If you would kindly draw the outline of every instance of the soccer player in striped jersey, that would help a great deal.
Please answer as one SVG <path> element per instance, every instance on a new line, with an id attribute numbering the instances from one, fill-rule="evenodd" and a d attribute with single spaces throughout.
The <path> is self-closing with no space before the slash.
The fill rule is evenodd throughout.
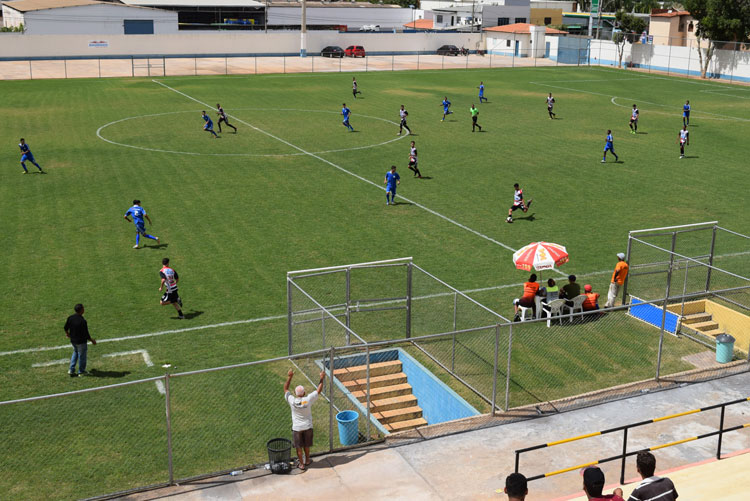
<path id="1" fill-rule="evenodd" d="M 414 177 L 422 178 L 421 173 L 418 167 L 418 156 L 417 149 L 413 140 L 410 146 L 410 150 L 408 168 L 414 172 Z"/>
<path id="2" fill-rule="evenodd" d="M 685 146 L 689 144 L 689 132 L 687 129 L 687 125 L 684 125 L 682 129 L 678 132 L 678 142 L 680 145 L 680 159 L 685 158 L 684 150 Z"/>
<path id="3" fill-rule="evenodd" d="M 223 132 L 221 128 L 222 121 L 228 126 L 234 129 L 235 135 L 238 129 L 232 125 L 228 122 L 228 118 L 223 109 L 219 103 L 217 103 L 217 114 L 219 118 L 217 124 L 219 133 Z"/>
<path id="4" fill-rule="evenodd" d="M 347 107 L 345 103 L 343 103 L 342 105 L 341 116 L 342 114 L 344 118 L 342 122 L 342 123 L 349 131 L 354 132 L 354 130 L 352 126 L 351 126 L 349 122 L 349 118 L 351 113 L 351 110 Z"/>
<path id="5" fill-rule="evenodd" d="M 161 281 L 159 289 L 160 293 L 164 287 L 165 291 L 160 301 L 160 305 L 165 305 L 172 304 L 177 311 L 179 320 L 185 318 L 182 311 L 182 301 L 178 293 L 178 285 L 179 277 L 177 272 L 169 266 L 170 259 L 165 257 L 162 261 L 162 268 L 160 269 L 159 274 Z"/>
<path id="6" fill-rule="evenodd" d="M 146 212 L 145 209 L 140 206 L 141 201 L 136 198 L 133 202 L 133 206 L 125 213 L 124 218 L 126 221 L 131 222 L 128 216 L 132 216 L 134 225 L 135 225 L 137 233 L 136 238 L 136 245 L 132 248 L 136 249 L 140 248 L 139 245 L 140 236 L 142 235 L 147 238 L 155 240 L 159 243 L 159 238 L 146 233 L 144 218 L 151 224 L 153 224 L 149 216 Z"/>
<path id="7" fill-rule="evenodd" d="M 520 208 L 524 213 L 527 212 L 530 206 L 534 199 L 529 199 L 528 204 L 524 202 L 523 190 L 520 188 L 517 182 L 514 186 L 514 199 L 513 203 L 508 212 L 508 215 L 505 222 L 513 223 L 512 212 Z"/>
<path id="8" fill-rule="evenodd" d="M 629 126 L 631 130 L 631 134 L 637 134 L 637 130 L 639 114 L 639 111 L 635 104 L 633 104 Z"/>
<path id="9" fill-rule="evenodd" d="M 552 111 L 555 103 L 555 99 L 550 92 L 546 100 L 549 117 L 550 119 L 554 119 L 557 115 Z"/>
<path id="10" fill-rule="evenodd" d="M 214 132 L 213 127 L 213 122 L 208 115 L 207 115 L 205 110 L 203 111 L 202 112 L 202 119 L 203 117 L 205 123 L 203 127 L 203 130 L 211 133 L 214 137 L 214 138 L 218 138 L 217 134 Z"/>
<path id="11" fill-rule="evenodd" d="M 401 105 L 399 112 L 400 119 L 400 123 L 398 135 L 400 136 L 402 134 L 402 130 L 405 128 L 409 134 L 411 134 L 411 130 L 410 129 L 407 125 L 407 119 L 408 113 L 405 109 L 404 105 Z"/>
<path id="12" fill-rule="evenodd" d="M 20 162 L 25 174 L 29 173 L 24 162 L 28 160 L 38 168 L 39 172 L 43 174 L 44 172 L 41 167 L 36 161 L 29 147 L 26 143 L 24 138 L 20 138 L 19 148 L 20 148 L 22 156 Z"/>
<path id="13" fill-rule="evenodd" d="M 356 77 L 353 77 L 352 82 L 352 92 L 355 99 L 357 98 L 357 94 L 361 94 L 361 91 L 358 90 L 358 84 L 356 80 Z"/>
<path id="14" fill-rule="evenodd" d="M 613 143 L 613 138 L 610 130 L 608 130 L 607 135 L 605 139 L 605 146 L 603 156 L 601 163 L 606 163 L 606 157 L 607 151 L 611 151 L 616 158 L 616 162 L 619 161 L 619 157 L 617 155 L 614 150 Z"/>

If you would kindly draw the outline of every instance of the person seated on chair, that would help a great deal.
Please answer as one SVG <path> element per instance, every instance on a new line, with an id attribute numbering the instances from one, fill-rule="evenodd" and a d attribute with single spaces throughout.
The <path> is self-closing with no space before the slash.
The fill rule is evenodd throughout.
<path id="1" fill-rule="evenodd" d="M 598 301 L 600 294 L 592 292 L 592 286 L 587 283 L 584 287 L 584 291 L 586 296 L 586 300 L 582 303 L 583 311 L 590 311 L 599 310 Z"/>
<path id="2" fill-rule="evenodd" d="M 551 302 L 560 298 L 560 290 L 556 283 L 554 279 L 550 278 L 547 283 L 547 286 L 541 289 L 540 290 L 544 297 L 542 300 L 543 303 L 547 304 Z"/>
<path id="3" fill-rule="evenodd" d="M 518 316 L 520 306 L 533 309 L 532 310 L 534 318 L 536 313 L 535 308 L 535 297 L 539 292 L 539 284 L 536 282 L 537 278 L 536 274 L 530 274 L 529 281 L 524 283 L 523 296 L 519 299 L 515 299 L 513 303 L 514 305 L 514 314 Z"/>
<path id="4" fill-rule="evenodd" d="M 570 300 L 581 294 L 580 285 L 576 281 L 576 275 L 569 275 L 568 277 L 569 283 L 562 287 L 562 288 L 559 292 L 559 298 L 567 299 L 566 304 L 567 306 L 571 306 L 574 304 Z"/>

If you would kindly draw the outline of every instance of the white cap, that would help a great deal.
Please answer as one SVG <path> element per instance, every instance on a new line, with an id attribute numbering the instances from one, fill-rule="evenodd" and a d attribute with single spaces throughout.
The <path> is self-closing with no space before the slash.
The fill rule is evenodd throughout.
<path id="1" fill-rule="evenodd" d="M 297 397 L 301 397 L 304 396 L 305 392 L 304 387 L 301 385 L 300 385 L 295 388 L 295 393 Z"/>
<path id="2" fill-rule="evenodd" d="M 617 254 L 617 257 L 622 260 L 626 259 L 625 258 L 625 254 L 621 252 Z"/>

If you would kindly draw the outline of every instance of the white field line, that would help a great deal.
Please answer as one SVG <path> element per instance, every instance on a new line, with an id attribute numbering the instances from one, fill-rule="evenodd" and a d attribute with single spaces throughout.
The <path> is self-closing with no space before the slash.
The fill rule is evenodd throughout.
<path id="1" fill-rule="evenodd" d="M 101 357 L 110 357 L 123 356 L 136 355 L 140 354 L 143 358 L 144 362 L 147 367 L 153 367 L 154 365 L 147 350 L 143 349 L 138 349 L 140 350 L 135 350 L 120 352 L 106 354 Z M 166 390 L 162 381 L 155 381 L 156 388 L 162 395 L 166 395 Z"/>
<path id="2" fill-rule="evenodd" d="M 384 187 L 370 180 L 352 172 L 312 152 L 307 151 L 300 147 L 255 126 L 237 117 L 232 115 L 235 120 L 298 151 L 318 160 L 344 173 L 354 177 L 379 189 L 385 191 Z M 448 222 L 512 252 L 517 250 L 484 234 L 460 223 L 423 205 L 400 195 L 401 199 Z M 171 87 L 159 81 L 152 79 L 153 82 L 161 86 L 186 98 L 205 106 L 210 107 L 207 103 L 201 101 L 189 95 Z"/>
<path id="3" fill-rule="evenodd" d="M 55 360 L 46 362 L 32 364 L 32 367 L 36 368 L 39 367 L 47 367 L 55 365 L 60 365 L 70 363 L 70 359 L 57 359 L 59 360 Z"/>
<path id="4" fill-rule="evenodd" d="M 110 122 L 99 127 L 96 132 L 98 138 L 108 143 L 119 146 L 145 151 L 175 154 L 199 156 L 238 157 L 273 157 L 302 156 L 306 154 L 301 152 L 293 153 L 261 154 L 245 153 L 211 153 L 189 152 L 145 147 L 118 142 L 104 137 L 100 132 L 110 126 L 119 123 L 130 120 L 186 113 L 197 113 L 197 111 L 186 110 L 182 111 L 148 114 L 124 118 Z M 388 144 L 403 139 L 410 134 L 408 131 L 405 135 L 375 144 L 355 147 L 312 152 L 318 154 L 352 151 L 374 148 Z M 328 110 L 280 109 L 256 108 L 240 108 L 235 111 L 287 111 L 296 112 L 327 113 L 336 114 L 336 112 Z M 379 117 L 364 115 L 357 115 L 360 117 L 383 121 L 397 127 L 399 124 L 393 121 Z"/>
<path id="5" fill-rule="evenodd" d="M 530 84 L 555 88 L 569 91 L 601 96 L 611 98 L 611 102 L 617 106 L 628 107 L 617 103 L 616 104 L 615 99 L 626 99 L 632 102 L 643 103 L 651 105 L 674 109 L 674 113 L 668 113 L 677 115 L 682 111 L 679 107 L 646 101 L 641 99 L 625 98 L 603 93 L 553 85 L 547 83 L 531 81 Z M 748 122 L 750 119 L 701 111 L 693 110 L 692 116 L 700 116 L 701 119 Z M 655 112 L 661 114 L 666 112 Z"/>

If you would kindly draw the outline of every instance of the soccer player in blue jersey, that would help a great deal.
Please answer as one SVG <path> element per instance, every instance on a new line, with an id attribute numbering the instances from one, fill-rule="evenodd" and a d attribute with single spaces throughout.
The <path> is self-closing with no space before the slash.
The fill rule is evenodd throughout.
<path id="1" fill-rule="evenodd" d="M 124 218 L 126 221 L 131 222 L 128 216 L 132 216 L 133 220 L 132 221 L 135 225 L 137 233 L 136 240 L 136 245 L 132 248 L 139 249 L 139 244 L 140 236 L 142 235 L 147 238 L 157 241 L 157 245 L 160 241 L 159 238 L 146 233 L 144 218 L 151 224 L 153 224 L 149 216 L 144 209 L 140 206 L 141 201 L 136 198 L 133 202 L 133 206 L 125 213 Z"/>
<path id="2" fill-rule="evenodd" d="M 450 111 L 451 102 L 447 99 L 447 95 L 442 102 L 443 110 L 443 117 L 441 121 L 444 121 L 446 116 L 449 114 L 452 114 L 452 111 Z"/>
<path id="3" fill-rule="evenodd" d="M 213 130 L 213 122 L 210 117 L 206 114 L 206 111 L 202 111 L 202 119 L 203 117 L 205 123 L 203 129 L 205 131 L 207 131 L 211 133 L 214 137 L 214 138 L 218 138 L 218 136 Z"/>
<path id="4" fill-rule="evenodd" d="M 43 174 L 44 172 L 39 164 L 35 160 L 33 155 L 29 147 L 26 143 L 24 138 L 20 138 L 19 148 L 20 148 L 22 156 L 20 162 L 25 174 L 29 173 L 24 162 L 28 160 L 38 168 L 39 172 Z"/>
<path id="5" fill-rule="evenodd" d="M 603 157 L 601 163 L 606 163 L 606 157 L 607 151 L 611 151 L 616 158 L 616 162 L 619 161 L 619 158 L 615 152 L 613 146 L 613 138 L 610 129 L 607 132 L 606 140 Z"/>
<path id="6" fill-rule="evenodd" d="M 351 113 L 351 110 L 347 107 L 345 103 L 343 103 L 342 105 L 341 116 L 342 114 L 344 118 L 342 122 L 342 123 L 349 131 L 353 132 L 354 130 L 352 126 L 351 126 L 349 122 L 349 118 Z"/>
<path id="7" fill-rule="evenodd" d="M 683 107 L 683 125 L 685 126 L 689 126 L 689 120 L 691 107 L 688 99 Z"/>
<path id="8" fill-rule="evenodd" d="M 386 173 L 385 177 L 386 191 L 386 204 L 388 205 L 392 204 L 395 205 L 395 199 L 397 186 L 400 184 L 400 176 L 396 171 L 397 167 L 393 165 L 390 171 Z"/>
<path id="9" fill-rule="evenodd" d="M 478 87 L 479 91 L 479 100 L 481 105 L 482 101 L 482 100 L 487 101 L 488 101 L 488 99 L 484 97 L 484 86 L 483 81 L 480 81 L 480 86 Z"/>

